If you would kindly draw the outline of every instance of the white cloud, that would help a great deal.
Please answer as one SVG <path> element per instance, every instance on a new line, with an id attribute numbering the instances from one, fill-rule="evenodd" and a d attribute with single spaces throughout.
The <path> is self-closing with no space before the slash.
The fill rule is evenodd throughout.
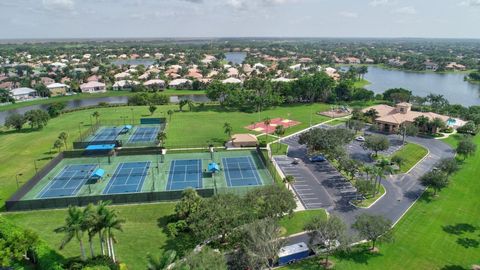
<path id="1" fill-rule="evenodd" d="M 230 6 L 236 9 L 246 9 L 257 8 L 261 6 L 272 6 L 282 4 L 290 3 L 294 2 L 298 2 L 300 0 L 227 0 L 226 3 Z M 188 1 L 192 1 L 199 2 L 203 0 L 186 0 Z"/>
<path id="2" fill-rule="evenodd" d="M 408 15 L 412 15 L 417 14 L 417 10 L 412 6 L 406 6 L 394 10 L 393 12 L 399 14 Z"/>
<path id="3" fill-rule="evenodd" d="M 466 0 L 461 2 L 460 3 L 461 6 L 480 7 L 480 0 Z"/>
<path id="4" fill-rule="evenodd" d="M 359 16 L 359 14 L 354 12 L 348 11 L 343 11 L 339 13 L 342 16 L 348 18 L 358 18 Z"/>
<path id="5" fill-rule="evenodd" d="M 43 0 L 43 5 L 46 9 L 53 10 L 59 10 L 57 9 L 64 10 L 73 10 L 74 8 L 74 0 Z"/>
<path id="6" fill-rule="evenodd" d="M 371 0 L 369 3 L 370 6 L 375 7 L 380 6 L 384 6 L 390 3 L 390 0 Z"/>

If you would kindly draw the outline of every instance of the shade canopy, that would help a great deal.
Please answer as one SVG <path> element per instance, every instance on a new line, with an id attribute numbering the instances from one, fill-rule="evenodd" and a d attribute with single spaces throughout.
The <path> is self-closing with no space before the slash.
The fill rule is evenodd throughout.
<path id="1" fill-rule="evenodd" d="M 212 162 L 208 164 L 208 171 L 212 173 L 214 173 L 220 170 L 219 165 L 217 163 L 213 162 Z"/>
<path id="2" fill-rule="evenodd" d="M 93 178 L 102 178 L 104 176 L 105 172 L 103 169 L 99 168 L 100 169 L 95 170 L 91 176 Z"/>

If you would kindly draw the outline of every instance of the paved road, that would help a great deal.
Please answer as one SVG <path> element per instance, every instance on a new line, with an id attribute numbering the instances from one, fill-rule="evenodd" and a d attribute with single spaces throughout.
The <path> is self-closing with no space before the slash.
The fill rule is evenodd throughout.
<path id="1" fill-rule="evenodd" d="M 338 196 L 337 189 L 328 186 L 328 178 L 327 181 L 321 171 L 327 169 L 331 179 L 333 177 L 338 177 L 339 173 L 331 172 L 328 163 L 324 165 L 318 165 L 310 164 L 304 161 L 300 166 L 301 170 L 308 169 L 315 177 L 302 179 L 318 189 L 322 191 L 318 195 L 326 191 L 329 195 L 328 201 L 334 201 L 333 205 L 325 208 L 330 214 L 334 214 L 342 218 L 349 228 L 357 216 L 362 213 L 367 213 L 377 215 L 381 215 L 391 220 L 396 223 L 423 192 L 425 188 L 419 183 L 418 179 L 425 173 L 432 169 L 439 160 L 443 158 L 450 158 L 454 157 L 454 151 L 446 144 L 438 140 L 414 137 L 408 137 L 407 141 L 419 144 L 423 146 L 429 150 L 428 156 L 416 166 L 407 174 L 403 174 L 391 176 L 384 180 L 383 184 L 387 192 L 381 199 L 368 209 L 362 209 L 354 207 L 348 203 L 348 199 Z M 296 142 L 296 138 L 289 138 L 283 142 L 289 144 L 288 158 L 299 157 L 305 156 L 305 147 L 300 145 Z M 305 233 L 297 236 L 289 238 L 289 243 L 294 243 L 302 241 L 308 242 L 308 237 Z M 388 135 L 392 139 L 398 140 L 401 138 L 396 135 Z M 326 200 L 328 199 L 319 197 L 318 200 Z M 323 170 L 321 166 L 325 166 Z"/>

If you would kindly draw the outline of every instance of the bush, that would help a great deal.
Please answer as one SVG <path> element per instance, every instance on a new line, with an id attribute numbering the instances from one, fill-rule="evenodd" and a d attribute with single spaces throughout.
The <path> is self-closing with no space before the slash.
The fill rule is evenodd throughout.
<path id="1" fill-rule="evenodd" d="M 77 257 L 70 260 L 66 263 L 65 268 L 69 270 L 83 270 L 87 269 L 94 270 L 119 270 L 119 266 L 112 261 L 108 256 L 97 256 L 93 258 L 89 258 L 88 260 L 84 261 Z"/>
<path id="2" fill-rule="evenodd" d="M 470 121 L 463 126 L 458 128 L 457 131 L 460 133 L 467 134 L 476 135 L 478 131 L 478 127 L 474 122 Z"/>
<path id="3" fill-rule="evenodd" d="M 57 103 L 52 103 L 47 109 L 47 111 L 51 118 L 57 117 L 62 111 L 62 110 L 66 108 L 66 104 L 62 102 L 55 102 Z"/>

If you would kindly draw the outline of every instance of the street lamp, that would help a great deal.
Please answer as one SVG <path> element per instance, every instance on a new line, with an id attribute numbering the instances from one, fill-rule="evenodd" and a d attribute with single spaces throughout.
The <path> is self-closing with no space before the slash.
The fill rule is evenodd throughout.
<path id="1" fill-rule="evenodd" d="M 79 122 L 79 137 L 81 141 L 82 137 L 81 139 L 82 136 L 81 127 L 82 124 L 83 126 L 84 122 Z"/>
<path id="2" fill-rule="evenodd" d="M 17 189 L 19 189 L 19 181 L 18 177 L 24 175 L 22 173 L 18 173 L 17 175 L 16 173 L 16 179 Z"/>

